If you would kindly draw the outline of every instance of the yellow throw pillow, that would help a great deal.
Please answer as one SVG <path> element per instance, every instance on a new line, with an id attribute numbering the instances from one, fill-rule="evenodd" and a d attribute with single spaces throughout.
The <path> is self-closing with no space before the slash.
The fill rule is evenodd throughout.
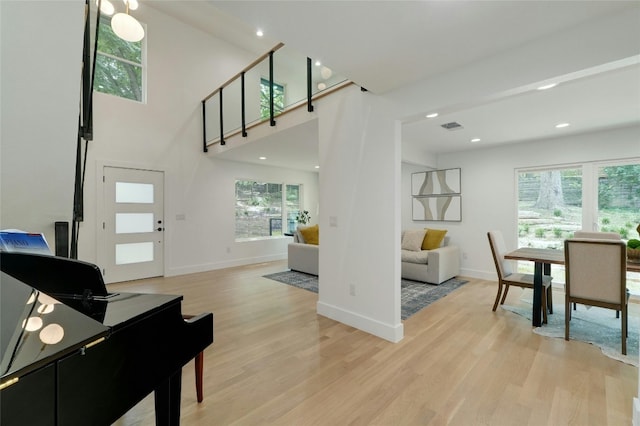
<path id="1" fill-rule="evenodd" d="M 444 230 L 432 229 L 426 228 L 426 232 L 427 231 L 422 244 L 422 250 L 431 250 L 440 247 L 441 243 L 445 236 L 448 230 Z"/>
<path id="2" fill-rule="evenodd" d="M 310 244 L 317 245 L 319 244 L 319 228 L 317 224 L 316 225 L 310 226 L 304 228 L 300 228 L 300 232 L 302 235 L 306 244 Z"/>

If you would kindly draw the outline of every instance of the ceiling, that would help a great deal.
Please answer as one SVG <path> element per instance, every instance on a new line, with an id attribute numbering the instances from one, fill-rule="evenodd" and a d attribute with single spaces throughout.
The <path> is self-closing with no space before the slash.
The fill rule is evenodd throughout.
<path id="1" fill-rule="evenodd" d="M 267 51 L 279 41 L 313 58 L 319 58 L 337 72 L 373 93 L 384 94 L 513 49 L 524 44 L 606 15 L 623 11 L 640 16 L 640 1 L 323 1 L 155 1 L 153 6 L 200 29 L 258 55 Z M 443 105 L 437 118 L 419 120 L 404 124 L 402 134 L 403 147 L 419 150 L 428 143 L 428 151 L 434 154 L 479 148 L 640 123 L 640 55 L 629 62 L 583 75 L 566 78 L 555 88 L 544 91 L 533 90 L 496 97 L 472 105 L 450 106 Z M 317 147 L 308 143 L 299 143 L 300 139 L 317 138 L 314 126 L 308 124 L 290 130 L 291 135 L 279 133 L 267 143 L 260 143 L 260 153 L 248 146 L 226 152 L 225 157 L 237 161 L 261 162 L 257 157 L 266 156 L 271 165 L 289 167 L 303 158 L 312 157 L 304 165 L 317 164 Z M 445 130 L 440 125 L 455 121 L 463 127 L 458 130 Z M 262 28 L 267 36 L 260 39 L 254 36 L 256 28 Z M 559 122 L 570 122 L 571 126 L 561 129 L 554 128 Z M 469 139 L 478 137 L 482 141 L 472 145 Z"/>

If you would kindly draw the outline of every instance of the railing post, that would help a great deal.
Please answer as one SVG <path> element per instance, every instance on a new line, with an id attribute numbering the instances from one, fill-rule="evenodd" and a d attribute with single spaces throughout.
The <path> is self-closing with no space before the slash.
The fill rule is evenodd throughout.
<path id="1" fill-rule="evenodd" d="M 312 104 L 312 62 L 311 58 L 307 57 L 307 108 L 308 112 L 313 112 L 314 108 Z"/>
<path id="2" fill-rule="evenodd" d="M 269 52 L 269 66 L 270 96 L 269 100 L 270 102 L 270 126 L 275 126 L 276 124 L 274 117 L 275 116 L 274 111 L 274 90 L 273 67 L 273 59 L 274 51 Z"/>
<path id="3" fill-rule="evenodd" d="M 223 137 L 224 133 L 223 122 L 223 88 L 221 87 L 219 91 L 219 95 L 220 109 L 219 113 L 220 123 L 220 145 L 224 146 L 226 143 Z"/>
<path id="4" fill-rule="evenodd" d="M 246 118 L 245 113 L 246 109 L 245 100 L 245 71 L 241 72 L 241 107 L 242 129 L 242 135 L 243 137 L 247 137 L 246 126 Z"/>
<path id="5" fill-rule="evenodd" d="M 206 102 L 204 99 L 202 102 L 202 108 L 203 128 L 203 152 L 208 152 L 207 142 L 206 127 Z"/>

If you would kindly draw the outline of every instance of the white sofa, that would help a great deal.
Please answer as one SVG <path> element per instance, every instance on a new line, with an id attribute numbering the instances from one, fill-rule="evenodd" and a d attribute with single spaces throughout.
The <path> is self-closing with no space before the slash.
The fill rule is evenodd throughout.
<path id="1" fill-rule="evenodd" d="M 403 279 L 424 282 L 438 285 L 459 274 L 459 269 L 460 255 L 458 246 L 449 244 L 449 238 L 445 237 L 440 247 L 430 250 L 424 250 L 416 251 L 401 249 L 401 275 Z"/>
<path id="2" fill-rule="evenodd" d="M 297 229 L 294 233 L 294 241 L 288 245 L 288 267 L 292 270 L 314 275 L 319 275 L 319 245 L 305 243 L 301 234 Z"/>

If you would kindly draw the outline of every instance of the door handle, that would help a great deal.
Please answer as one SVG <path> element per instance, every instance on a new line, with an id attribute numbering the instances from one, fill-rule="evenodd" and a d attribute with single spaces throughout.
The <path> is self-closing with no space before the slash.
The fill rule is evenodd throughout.
<path id="1" fill-rule="evenodd" d="M 158 226 L 157 231 L 162 231 L 165 229 L 161 227 L 159 227 Z"/>

